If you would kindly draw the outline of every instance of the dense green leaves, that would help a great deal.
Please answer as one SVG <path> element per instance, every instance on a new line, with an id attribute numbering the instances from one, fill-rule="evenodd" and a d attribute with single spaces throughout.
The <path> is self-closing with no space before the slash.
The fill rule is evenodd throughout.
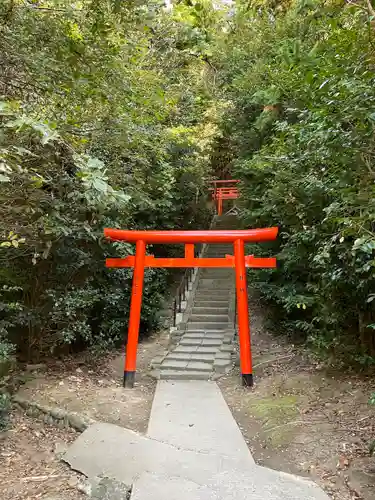
<path id="1" fill-rule="evenodd" d="M 325 352 L 346 352 L 363 364 L 373 363 L 375 352 L 375 204 L 374 129 L 375 125 L 374 28 L 368 7 L 331 1 L 298 1 L 293 2 L 184 0 L 172 2 L 174 9 L 165 9 L 165 1 L 117 0 L 69 2 L 62 0 L 32 2 L 11 0 L 1 3 L 0 146 L 0 190 L 3 207 L 0 228 L 1 273 L 0 357 L 9 356 L 14 343 L 30 357 L 44 351 L 118 341 L 126 329 L 131 275 L 128 270 L 104 270 L 104 257 L 132 252 L 129 244 L 107 244 L 102 238 L 103 227 L 152 228 L 197 227 L 206 224 L 205 179 L 213 168 L 218 177 L 237 176 L 242 180 L 243 221 L 247 226 L 280 225 L 279 242 L 255 251 L 277 253 L 280 265 L 276 272 L 256 270 L 251 279 L 275 308 L 287 331 L 297 332 Z M 153 324 L 167 276 L 164 271 L 147 271 L 142 329 L 145 333 Z M 156 247 L 149 250 L 164 255 L 168 250 Z"/>
<path id="2" fill-rule="evenodd" d="M 19 354 L 29 358 L 89 345 L 98 346 L 123 340 L 128 316 L 131 279 L 130 270 L 105 270 L 105 256 L 123 256 L 133 251 L 129 244 L 108 244 L 102 237 L 104 227 L 146 228 L 167 228 L 206 224 L 209 215 L 202 197 L 204 181 L 209 169 L 209 147 L 213 133 L 204 111 L 210 100 L 204 73 L 205 64 L 194 41 L 189 48 L 180 46 L 182 40 L 200 36 L 200 30 L 186 18 L 179 19 L 177 13 L 166 13 L 162 1 L 96 1 L 70 2 L 63 0 L 29 2 L 8 0 L 0 8 L 0 65 L 0 192 L 2 207 L 0 226 L 0 291 L 0 360 L 11 354 L 12 344 L 17 346 Z M 145 333 L 153 328 L 168 275 L 164 270 L 146 271 L 141 331 Z M 149 248 L 156 253 L 169 249 Z"/>
<path id="3" fill-rule="evenodd" d="M 232 137 L 230 148 L 235 160 L 235 171 L 242 180 L 243 215 L 246 225 L 278 225 L 280 229 L 279 245 L 271 250 L 278 253 L 279 267 L 277 272 L 254 273 L 253 278 L 266 298 L 277 304 L 277 310 L 287 328 L 306 337 L 320 349 L 349 352 L 361 363 L 373 362 L 375 355 L 374 319 L 375 259 L 374 118 L 375 106 L 373 55 L 374 32 L 366 10 L 327 2 L 297 3 L 283 13 L 277 9 L 273 13 L 249 10 L 238 12 L 232 32 L 217 47 L 218 64 L 222 66 L 222 83 L 232 103 L 232 111 L 227 116 L 225 125 Z"/>

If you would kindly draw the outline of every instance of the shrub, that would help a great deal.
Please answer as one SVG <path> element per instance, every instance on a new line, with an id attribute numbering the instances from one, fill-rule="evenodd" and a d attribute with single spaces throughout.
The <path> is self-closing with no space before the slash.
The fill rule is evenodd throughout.
<path id="1" fill-rule="evenodd" d="M 352 6 L 316 1 L 294 3 L 289 9 L 270 12 L 247 10 L 238 11 L 235 25 L 226 42 L 225 50 L 219 45 L 224 84 L 230 91 L 231 108 L 223 124 L 232 139 L 229 149 L 234 157 L 234 169 L 241 182 L 244 224 L 248 227 L 276 225 L 281 229 L 278 240 L 270 249 L 278 255 L 278 271 L 255 273 L 253 282 L 267 300 L 277 305 L 279 319 L 289 331 L 299 333 L 322 352 L 341 353 L 364 365 L 373 364 L 375 359 L 374 310 L 375 268 L 375 222 L 374 172 L 375 80 L 372 49 L 374 30 L 369 28 L 367 11 Z"/>

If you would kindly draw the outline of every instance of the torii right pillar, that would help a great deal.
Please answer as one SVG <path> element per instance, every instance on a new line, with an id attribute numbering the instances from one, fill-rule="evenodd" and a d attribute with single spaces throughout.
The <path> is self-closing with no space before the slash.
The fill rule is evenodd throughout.
<path id="1" fill-rule="evenodd" d="M 235 270 L 236 282 L 237 302 L 238 320 L 240 351 L 240 366 L 243 386 L 253 386 L 252 359 L 250 332 L 247 284 L 245 259 L 244 241 L 240 239 L 234 241 Z"/>

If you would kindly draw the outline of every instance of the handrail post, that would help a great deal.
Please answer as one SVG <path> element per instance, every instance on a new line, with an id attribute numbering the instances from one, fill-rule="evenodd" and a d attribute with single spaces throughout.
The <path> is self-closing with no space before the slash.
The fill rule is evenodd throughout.
<path id="1" fill-rule="evenodd" d="M 253 386 L 252 361 L 250 335 L 250 333 L 247 287 L 246 272 L 244 248 L 244 241 L 240 239 L 234 241 L 235 268 L 236 282 L 238 319 L 240 352 L 240 363 L 242 379 L 242 385 L 247 386 Z"/>
<path id="2" fill-rule="evenodd" d="M 139 331 L 141 312 L 144 275 L 144 268 L 146 245 L 143 240 L 138 240 L 136 243 L 135 261 L 133 277 L 132 288 L 129 323 L 128 328 L 128 334 L 126 350 L 123 385 L 127 388 L 133 388 L 135 379 L 136 365 Z"/>
<path id="3" fill-rule="evenodd" d="M 177 307 L 177 300 L 175 296 L 173 303 L 173 327 L 176 327 L 176 323 Z"/>

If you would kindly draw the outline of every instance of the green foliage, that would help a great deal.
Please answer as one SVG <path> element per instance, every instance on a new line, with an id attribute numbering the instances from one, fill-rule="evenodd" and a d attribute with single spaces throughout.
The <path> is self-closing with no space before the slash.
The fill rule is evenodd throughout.
<path id="1" fill-rule="evenodd" d="M 366 7 L 324 0 L 275 2 L 261 1 L 232 3 L 191 0 L 173 2 L 173 9 L 164 9 L 164 1 L 154 0 L 68 2 L 64 0 L 31 2 L 3 1 L 0 8 L 0 65 L 4 69 L 0 77 L 0 192 L 3 209 L 0 221 L 0 357 L 10 356 L 12 343 L 28 358 L 88 346 L 101 347 L 121 341 L 126 331 L 132 273 L 127 269 L 105 270 L 104 258 L 132 253 L 130 244 L 108 244 L 102 237 L 104 226 L 140 229 L 205 227 L 210 216 L 205 201 L 205 180 L 214 169 L 218 176 L 240 177 L 245 226 L 279 225 L 281 234 L 275 244 L 255 248 L 257 254 L 278 254 L 278 271 L 256 270 L 251 280 L 278 312 L 277 321 L 289 332 L 299 334 L 321 352 L 344 353 L 363 366 L 375 363 L 375 204 L 374 129 L 375 125 L 374 26 Z M 146 273 L 142 325 L 144 335 L 152 328 L 169 273 L 151 269 Z M 156 246 L 147 250 L 157 255 L 166 255 L 170 250 Z"/>
<path id="2" fill-rule="evenodd" d="M 230 99 L 230 108 L 223 125 L 232 139 L 229 148 L 235 163 L 234 170 L 242 181 L 243 219 L 247 227 L 277 225 L 280 229 L 279 241 L 266 250 L 278 257 L 279 266 L 276 272 L 263 271 L 252 274 L 252 280 L 267 299 L 277 305 L 278 318 L 289 331 L 299 333 L 321 351 L 349 354 L 357 363 L 369 365 L 375 360 L 374 310 L 375 270 L 375 177 L 374 158 L 375 76 L 373 62 L 374 31 L 366 11 L 357 7 L 328 2 L 315 1 L 307 3 L 297 2 L 284 12 L 277 9 L 272 13 L 239 8 L 233 22 L 232 31 L 218 41 L 215 57 L 221 70 L 222 99 Z"/>
<path id="3" fill-rule="evenodd" d="M 2 207 L 0 226 L 0 310 L 0 357 L 10 356 L 12 343 L 22 357 L 33 358 L 87 346 L 100 347 L 121 342 L 126 333 L 132 273 L 127 269 L 107 270 L 104 266 L 106 257 L 127 255 L 133 252 L 131 244 L 109 244 L 102 238 L 104 226 L 142 229 L 204 226 L 210 216 L 203 199 L 204 179 L 209 174 L 209 150 L 214 131 L 204 111 L 212 100 L 206 86 L 205 65 L 193 40 L 188 50 L 180 41 L 201 34 L 200 28 L 175 14 L 165 12 L 161 1 L 85 1 L 21 2 L 11 0 L 2 3 L 0 10 L 0 62 L 3 70 L 0 81 L 0 192 Z M 141 332 L 145 334 L 156 325 L 156 314 L 169 275 L 163 270 L 146 270 Z M 155 247 L 148 251 L 166 254 L 171 250 Z"/>

